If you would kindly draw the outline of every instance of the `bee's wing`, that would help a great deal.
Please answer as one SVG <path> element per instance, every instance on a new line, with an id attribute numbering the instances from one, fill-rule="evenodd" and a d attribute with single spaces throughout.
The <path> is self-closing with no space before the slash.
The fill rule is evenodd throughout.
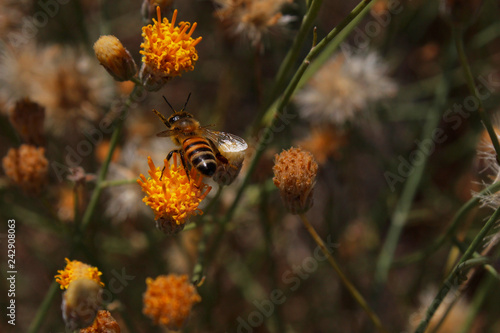
<path id="1" fill-rule="evenodd" d="M 228 133 L 224 132 L 220 132 L 214 131 L 204 128 L 203 131 L 203 135 L 208 139 L 212 141 L 218 149 L 224 152 L 240 152 L 246 150 L 248 147 L 247 143 L 241 138 L 235 135 Z"/>
<path id="2" fill-rule="evenodd" d="M 158 137 L 169 137 L 173 135 L 174 133 L 174 131 L 172 130 L 166 130 L 161 132 L 160 132 L 155 135 Z"/>

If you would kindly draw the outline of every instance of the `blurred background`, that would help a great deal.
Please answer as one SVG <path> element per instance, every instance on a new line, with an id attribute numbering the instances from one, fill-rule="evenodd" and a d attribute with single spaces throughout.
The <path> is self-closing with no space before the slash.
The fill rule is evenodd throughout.
<path id="1" fill-rule="evenodd" d="M 319 165 L 314 194 L 314 205 L 306 214 L 323 239 L 335 245 L 334 255 L 345 273 L 363 294 L 390 332 L 412 332 L 460 253 L 450 241 L 414 261 L 405 256 L 425 250 L 445 233 L 458 209 L 496 179 L 498 168 L 462 71 L 450 28 L 436 1 L 373 0 L 364 17 L 332 53 L 324 53 L 324 63 L 309 73 L 285 109 L 283 126 L 277 127 L 221 239 L 215 236 L 247 170 L 245 164 L 239 178 L 220 193 L 206 214 L 191 219 L 199 226 L 175 235 L 165 235 L 155 228 L 153 212 L 142 202 L 143 192 L 134 180 L 148 171 L 147 156 L 158 165 L 174 146 L 169 139 L 154 136 L 166 127 L 151 111 L 153 107 L 167 116 L 171 112 L 163 96 L 178 110 L 192 93 L 187 109 L 204 125 L 243 137 L 249 145 L 247 160 L 251 159 L 262 133 L 261 117 L 276 96 L 275 77 L 295 38 L 307 6 L 305 1 L 129 1 L 12 1 L 0 0 L 0 155 L 7 158 L 9 150 L 27 143 L 43 148 L 47 171 L 22 166 L 31 158 L 44 160 L 33 150 L 16 162 L 4 158 L 0 178 L 0 214 L 3 220 L 16 219 L 16 287 L 17 325 L 12 327 L 2 318 L 0 331 L 26 333 L 66 256 L 99 267 L 105 285 L 121 271 L 133 277 L 106 302 L 124 332 L 166 332 L 141 313 L 146 278 L 171 273 L 191 275 L 198 258 L 198 243 L 203 237 L 202 224 L 214 225 L 206 236 L 208 257 L 204 267 L 205 282 L 198 289 L 203 301 L 193 308 L 182 332 L 375 332 L 370 320 L 347 292 L 327 262 L 313 259 L 317 247 L 297 216 L 287 212 L 272 181 L 273 155 L 297 145 L 311 152 Z M 155 2 L 161 4 L 163 17 L 172 18 L 172 8 L 178 9 L 178 20 L 199 23 L 192 37 L 204 37 L 197 47 L 199 58 L 194 70 L 168 82 L 158 92 L 144 92 L 129 110 L 106 180 L 115 181 L 105 188 L 78 251 L 72 251 L 74 222 L 87 206 L 99 168 L 108 152 L 112 129 L 102 130 L 103 121 L 109 125 L 116 117 L 135 84 L 114 81 L 97 60 L 91 47 L 100 35 L 111 34 L 119 38 L 139 65 L 141 61 L 142 26 L 149 23 Z M 494 127 L 500 126 L 495 115 L 500 103 L 500 26 L 498 1 L 485 1 L 476 14 L 472 9 L 463 13 L 465 50 L 485 110 L 492 115 Z M 467 323 L 470 332 L 500 332 L 498 281 L 478 268 L 461 287 L 458 299 L 446 299 L 436 315 L 436 322 L 450 309 L 444 323 L 433 332 L 461 332 L 469 314 L 475 314 Z M 349 15 L 358 2 L 324 0 L 315 22 L 318 41 Z M 472 210 L 455 234 L 459 240 L 470 241 L 493 210 L 496 201 L 483 195 L 483 205 Z M 22 135 L 15 125 L 15 105 L 26 97 L 44 110 L 44 118 Z M 377 263 L 396 215 L 403 214 L 403 227 L 386 277 Z M 64 332 L 60 308 L 61 290 L 57 293 L 39 331 Z M 286 80 L 287 84 L 314 42 L 310 31 Z M 16 181 L 15 172 L 40 173 L 26 185 Z M 273 289 L 283 291 L 283 302 L 268 310 Z M 7 284 L 1 283 L 0 308 L 6 309 Z M 5 226 L 0 235 L 2 258 L 7 258 Z M 498 251 L 491 244 L 492 266 L 498 268 Z M 81 166 L 80 174 L 72 177 L 67 166 Z M 204 205 L 216 195 L 218 185 L 209 183 L 214 187 Z M 440 4 L 458 5 L 462 2 L 449 0 Z M 2 272 L 7 272 L 6 260 L 2 259 Z"/>

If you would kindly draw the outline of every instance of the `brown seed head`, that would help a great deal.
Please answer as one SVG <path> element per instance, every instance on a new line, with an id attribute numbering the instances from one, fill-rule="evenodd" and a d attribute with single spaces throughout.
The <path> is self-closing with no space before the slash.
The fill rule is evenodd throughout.
<path id="1" fill-rule="evenodd" d="M 128 50 L 125 48 L 117 37 L 110 35 L 104 35 L 97 40 L 93 46 L 96 56 L 101 64 L 116 81 L 126 81 L 131 79 L 137 72 L 137 67 Z"/>
<path id="2" fill-rule="evenodd" d="M 281 196 L 287 209 L 294 214 L 299 214 L 308 211 L 313 203 L 313 191 L 316 175 L 318 170 L 318 166 L 314 159 L 312 154 L 299 148 L 292 148 L 285 150 L 280 154 L 275 156 L 275 164 L 273 168 L 274 176 L 273 181 L 280 191 Z"/>
<path id="3" fill-rule="evenodd" d="M 121 331 L 119 326 L 115 319 L 112 317 L 110 312 L 105 310 L 99 310 L 93 324 L 87 328 L 81 329 L 79 333 L 120 333 Z"/>
<path id="4" fill-rule="evenodd" d="M 45 150 L 31 145 L 23 144 L 18 149 L 12 148 L 8 151 L 7 155 L 3 158 L 2 162 L 5 173 L 11 180 L 22 188 L 26 192 L 35 194 L 39 193 L 42 188 L 45 184 L 47 180 L 48 168 L 48 162 L 44 155 Z"/>
<path id="5" fill-rule="evenodd" d="M 45 141 L 43 133 L 43 129 L 45 116 L 45 108 L 25 97 L 17 102 L 10 115 L 10 120 L 14 127 L 26 143 L 33 145 L 40 146 L 44 145 Z"/>

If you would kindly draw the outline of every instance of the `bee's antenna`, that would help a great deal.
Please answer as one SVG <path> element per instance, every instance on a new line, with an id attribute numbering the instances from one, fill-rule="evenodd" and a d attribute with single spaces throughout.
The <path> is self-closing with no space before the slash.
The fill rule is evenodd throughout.
<path id="1" fill-rule="evenodd" d="M 186 101 L 181 111 L 184 111 L 187 105 L 191 95 L 191 93 L 189 93 Z"/>
<path id="2" fill-rule="evenodd" d="M 173 112 L 174 113 L 176 112 L 174 108 L 172 106 L 168 101 L 166 97 L 164 96 L 162 96 L 165 101 L 169 106 Z"/>

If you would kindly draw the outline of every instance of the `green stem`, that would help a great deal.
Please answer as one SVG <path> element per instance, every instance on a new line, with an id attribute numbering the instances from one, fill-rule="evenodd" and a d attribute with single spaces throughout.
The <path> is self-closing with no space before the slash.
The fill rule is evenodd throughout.
<path id="1" fill-rule="evenodd" d="M 414 167 L 411 174 L 407 180 L 396 207 L 391 218 L 391 223 L 387 237 L 384 243 L 376 265 L 375 279 L 378 285 L 382 285 L 386 282 L 388 274 L 401 233 L 406 223 L 409 212 L 425 169 L 430 152 L 424 155 L 421 161 Z M 428 140 L 433 141 L 434 132 L 438 125 L 440 120 L 440 112 L 446 100 L 448 89 L 447 80 L 443 77 L 442 81 L 438 86 L 436 92 L 436 96 L 434 108 L 430 112 L 423 135 L 423 141 Z"/>
<path id="2" fill-rule="evenodd" d="M 308 6 L 307 11 L 303 17 L 301 25 L 296 35 L 292 45 L 282 62 L 278 70 L 272 92 L 270 96 L 271 100 L 276 99 L 284 88 L 285 82 L 297 60 L 299 56 L 305 41 L 309 33 L 318 14 L 323 1 L 324 0 L 312 0 Z M 260 121 L 260 117 L 257 117 L 258 121 Z"/>
<path id="3" fill-rule="evenodd" d="M 93 192 L 86 210 L 83 216 L 80 231 L 80 235 L 85 231 L 89 224 L 96 208 L 103 189 L 102 184 L 105 180 L 112 157 L 114 151 L 118 143 L 125 120 L 125 115 L 132 103 L 133 97 L 142 87 L 136 84 L 133 90 L 125 103 L 122 113 L 118 119 L 111 138 L 108 153 L 102 165 L 97 179 L 96 186 Z"/>
<path id="4" fill-rule="evenodd" d="M 247 186 L 260 158 L 264 152 L 266 147 L 272 139 L 276 130 L 275 127 L 280 120 L 283 111 L 297 87 L 309 65 L 329 44 L 342 30 L 350 22 L 363 13 L 363 11 L 372 0 L 364 0 L 359 3 L 347 17 L 314 47 L 310 51 L 296 72 L 286 88 L 282 96 L 273 103 L 266 112 L 265 118 L 269 119 L 268 126 L 264 129 L 257 145 L 256 151 L 245 176 L 232 203 L 221 222 L 221 227 L 215 239 L 214 245 L 207 255 L 207 261 L 210 261 L 214 256 L 218 246 L 225 232 L 226 225 L 232 218 L 244 191 Z"/>
<path id="5" fill-rule="evenodd" d="M 370 4 L 372 0 L 363 0 L 333 29 L 316 45 L 312 48 L 306 58 L 314 67 L 309 69 L 306 73 L 302 75 L 295 87 L 302 87 L 308 79 L 313 75 L 338 47 L 351 31 L 367 12 L 367 8 Z M 261 124 L 268 125 L 273 121 L 276 114 L 275 111 L 279 99 L 276 99 L 274 103 L 270 106 L 260 121 Z M 301 66 L 302 67 L 304 65 L 304 61 Z"/>
<path id="6" fill-rule="evenodd" d="M 113 180 L 103 181 L 100 186 L 102 188 L 118 186 L 134 184 L 138 183 L 137 182 L 137 178 L 133 178 L 135 179 L 125 179 Z"/>
<path id="7" fill-rule="evenodd" d="M 498 280 L 489 275 L 475 294 L 471 304 L 469 308 L 465 322 L 462 326 L 459 333 L 465 333 L 469 332 L 480 309 L 486 298 L 493 292 L 495 287 L 497 286 Z"/>
<path id="8" fill-rule="evenodd" d="M 36 314 L 28 329 L 28 333 L 35 333 L 40 331 L 40 328 L 44 321 L 51 306 L 53 301 L 57 294 L 57 292 L 60 288 L 59 284 L 54 280 L 50 286 L 44 299 L 42 303 L 38 309 Z"/>
<path id="9" fill-rule="evenodd" d="M 299 215 L 305 227 L 311 235 L 316 243 L 320 248 L 327 258 L 331 265 L 339 276 L 342 282 L 351 295 L 364 310 L 366 312 L 373 323 L 377 328 L 379 332 L 387 333 L 387 330 L 383 326 L 379 318 L 378 317 L 355 287 L 345 275 L 340 268 L 334 258 L 328 250 L 322 240 L 308 220 L 304 213 Z"/>
<path id="10" fill-rule="evenodd" d="M 209 236 L 213 230 L 213 226 L 210 224 L 205 222 L 203 228 L 203 234 L 198 244 L 198 258 L 196 263 L 193 269 L 192 280 L 193 284 L 197 285 L 202 282 L 205 263 L 206 257 L 206 244 Z M 217 191 L 215 195 L 205 209 L 205 214 L 210 214 L 212 210 L 216 207 L 216 204 L 219 200 L 223 191 L 224 186 L 220 186 Z"/>
<path id="11" fill-rule="evenodd" d="M 133 97 L 139 90 L 140 88 L 137 84 L 125 103 L 125 106 L 118 120 L 113 132 L 108 153 L 104 162 L 101 167 L 97 181 L 96 187 L 93 192 L 90 200 L 81 221 L 80 228 L 77 229 L 74 236 L 76 241 L 72 246 L 69 257 L 72 257 L 80 245 L 80 240 L 83 234 L 90 222 L 93 214 L 97 206 L 98 201 L 103 188 L 102 184 L 106 176 L 113 153 L 117 145 L 118 141 L 124 121 L 125 115 L 132 103 Z M 28 331 L 28 333 L 38 332 L 45 318 L 58 289 L 58 284 L 54 281 L 51 285 Z"/>
<path id="12" fill-rule="evenodd" d="M 441 287 L 438 293 L 427 310 L 425 316 L 420 323 L 415 332 L 416 333 L 423 333 L 426 329 L 433 315 L 445 297 L 452 287 L 457 286 L 458 274 L 464 274 L 466 273 L 463 268 L 465 262 L 473 257 L 474 253 L 490 230 L 498 220 L 500 216 L 500 207 L 493 214 L 473 240 L 453 270 L 449 275 Z"/>
<path id="13" fill-rule="evenodd" d="M 482 122 L 486 129 L 490 138 L 494 148 L 497 156 L 497 160 L 499 160 L 500 152 L 500 144 L 498 140 L 498 137 L 493 127 L 489 116 L 485 110 L 482 101 L 482 99 L 478 96 L 474 77 L 473 77 L 471 69 L 468 63 L 467 57 L 465 51 L 463 40 L 463 30 L 459 28 L 453 28 L 453 35 L 458 55 L 464 74 L 470 94 L 475 97 L 479 105 L 478 112 Z"/>
<path id="14" fill-rule="evenodd" d="M 496 193 L 500 188 L 500 181 L 489 186 L 474 196 L 458 210 L 453 219 L 452 222 L 444 234 L 438 237 L 428 248 L 406 256 L 393 262 L 393 266 L 399 267 L 400 266 L 404 266 L 419 261 L 423 260 L 436 251 L 453 235 L 464 220 L 467 214 L 480 203 L 480 198 L 485 195 Z"/>
<path id="15" fill-rule="evenodd" d="M 269 259 L 269 267 L 270 283 L 273 290 L 277 290 L 280 288 L 278 280 L 279 273 L 277 267 L 277 261 L 273 253 L 273 246 L 272 223 L 270 219 L 268 190 L 264 187 L 260 187 L 259 214 L 259 218 L 262 227 L 265 240 L 265 247 L 267 255 Z M 277 332 L 286 332 L 285 324 L 283 320 L 280 307 L 277 307 L 273 313 L 277 328 Z"/>

